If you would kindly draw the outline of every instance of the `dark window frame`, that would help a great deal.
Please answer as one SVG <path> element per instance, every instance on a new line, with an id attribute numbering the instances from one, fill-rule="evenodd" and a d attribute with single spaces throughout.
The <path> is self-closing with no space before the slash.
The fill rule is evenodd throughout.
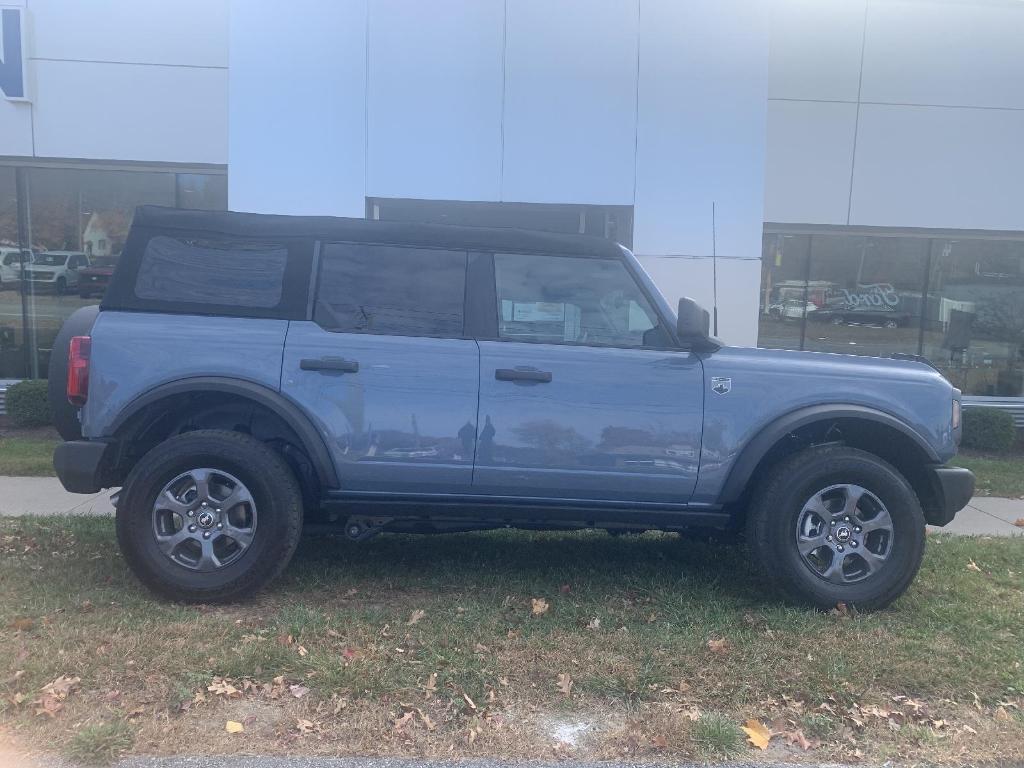
<path id="1" fill-rule="evenodd" d="M 387 336 L 399 338 L 423 338 L 473 340 L 467 331 L 468 318 L 467 301 L 469 297 L 470 276 L 469 265 L 473 253 L 470 249 L 450 246 L 420 245 L 414 244 L 332 239 L 316 241 L 315 269 L 311 281 L 311 292 L 307 319 L 326 332 L 356 334 L 370 336 Z M 363 248 L 385 248 L 424 251 L 438 251 L 446 253 L 460 253 L 465 255 L 465 263 L 463 271 L 462 326 L 461 335 L 396 333 L 376 330 L 342 329 L 325 326 L 316 319 L 316 309 L 323 285 L 323 271 L 328 259 L 327 248 L 335 245 L 345 245 Z"/>

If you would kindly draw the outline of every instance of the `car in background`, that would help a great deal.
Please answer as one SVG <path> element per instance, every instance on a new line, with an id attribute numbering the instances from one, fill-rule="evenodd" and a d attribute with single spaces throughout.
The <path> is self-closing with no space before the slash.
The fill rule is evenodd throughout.
<path id="1" fill-rule="evenodd" d="M 876 308 L 828 307 L 818 310 L 810 319 L 822 322 L 828 322 L 834 325 L 866 325 L 894 329 L 906 325 L 910 317 L 908 313 Z"/>
<path id="2" fill-rule="evenodd" d="M 77 288 L 79 284 L 79 271 L 90 265 L 89 257 L 84 252 L 55 250 L 41 252 L 33 260 L 31 269 L 25 269 L 26 281 L 32 284 L 35 289 L 44 288 L 51 289 L 58 295 L 63 295 L 71 288 Z"/>
<path id="3" fill-rule="evenodd" d="M 78 290 L 80 298 L 102 297 L 106 290 L 117 262 L 117 256 L 95 257 L 92 261 L 90 266 L 80 269 L 78 273 Z"/>
<path id="4" fill-rule="evenodd" d="M 768 309 L 768 314 L 777 319 L 794 319 L 798 320 L 818 310 L 818 306 L 811 302 L 807 302 L 797 299 L 787 299 L 770 305 Z"/>
<path id="5" fill-rule="evenodd" d="M 0 247 L 0 289 L 12 284 L 20 282 L 21 278 L 20 272 L 21 270 L 22 252 L 25 256 L 24 259 L 26 264 L 32 263 L 32 252 L 27 250 L 22 251 L 14 247 Z"/>

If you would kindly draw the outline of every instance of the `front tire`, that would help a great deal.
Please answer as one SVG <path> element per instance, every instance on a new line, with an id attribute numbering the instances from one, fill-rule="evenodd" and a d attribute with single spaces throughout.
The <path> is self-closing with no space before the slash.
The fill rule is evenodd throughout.
<path id="1" fill-rule="evenodd" d="M 251 436 L 230 431 L 201 430 L 172 437 L 147 453 L 131 472 L 123 488 L 116 515 L 118 541 L 130 568 L 145 585 L 163 597 L 186 602 L 222 602 L 248 597 L 280 574 L 295 552 L 301 531 L 303 509 L 301 492 L 293 472 L 281 456 Z"/>
<path id="2" fill-rule="evenodd" d="M 895 468 L 877 456 L 855 448 L 834 445 L 807 448 L 773 467 L 755 491 L 747 517 L 747 547 L 767 578 L 792 600 L 827 610 L 841 603 L 866 611 L 885 608 L 905 592 L 918 572 L 925 547 L 925 523 L 919 500 L 907 481 Z"/>

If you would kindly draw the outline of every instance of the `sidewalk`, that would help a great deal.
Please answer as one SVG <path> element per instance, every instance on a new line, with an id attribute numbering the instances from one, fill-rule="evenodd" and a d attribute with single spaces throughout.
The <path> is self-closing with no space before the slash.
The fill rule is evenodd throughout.
<path id="1" fill-rule="evenodd" d="M 43 515 L 112 515 L 113 507 L 109 499 L 112 490 L 90 495 L 67 493 L 55 478 L 21 477 L 0 477 L 0 516 Z M 996 497 L 974 497 L 967 508 L 961 511 L 949 526 L 932 530 L 961 535 L 978 535 L 1003 536 L 1024 535 L 1024 528 L 1014 526 L 1015 520 L 1024 519 L 1024 499 L 1008 499 Z"/>

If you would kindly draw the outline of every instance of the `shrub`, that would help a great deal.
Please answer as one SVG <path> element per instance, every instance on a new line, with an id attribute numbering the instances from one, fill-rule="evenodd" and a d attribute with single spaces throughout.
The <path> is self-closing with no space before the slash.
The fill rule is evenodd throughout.
<path id="1" fill-rule="evenodd" d="M 963 410 L 963 424 L 962 447 L 992 453 L 1004 453 L 1012 448 L 1016 438 L 1016 432 L 1012 415 L 1007 411 L 986 407 L 970 407 Z"/>
<path id="2" fill-rule="evenodd" d="M 24 427 L 43 426 L 52 424 L 53 418 L 48 399 L 48 386 L 46 380 L 26 380 L 17 383 L 8 388 L 6 395 L 6 410 L 11 420 L 14 425 Z"/>

